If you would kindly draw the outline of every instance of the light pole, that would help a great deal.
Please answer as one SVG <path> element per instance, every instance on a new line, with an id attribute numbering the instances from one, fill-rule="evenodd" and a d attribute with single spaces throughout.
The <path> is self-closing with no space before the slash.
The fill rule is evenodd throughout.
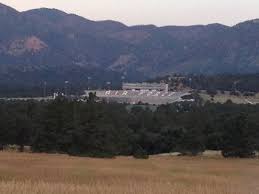
<path id="1" fill-rule="evenodd" d="M 122 76 L 121 79 L 121 86 L 122 88 L 125 80 L 125 76 Z"/>
<path id="2" fill-rule="evenodd" d="M 110 90 L 110 88 L 111 82 L 107 81 L 106 83 L 107 85 L 107 89 Z"/>
<path id="3" fill-rule="evenodd" d="M 65 81 L 65 96 L 68 96 L 68 87 L 69 81 Z"/>
<path id="4" fill-rule="evenodd" d="M 87 77 L 88 83 L 87 81 L 88 90 L 90 90 L 90 82 L 92 78 L 89 76 Z"/>
<path id="5" fill-rule="evenodd" d="M 43 86 L 43 96 L 45 99 L 46 95 L 46 91 L 47 83 L 48 82 L 44 81 Z"/>

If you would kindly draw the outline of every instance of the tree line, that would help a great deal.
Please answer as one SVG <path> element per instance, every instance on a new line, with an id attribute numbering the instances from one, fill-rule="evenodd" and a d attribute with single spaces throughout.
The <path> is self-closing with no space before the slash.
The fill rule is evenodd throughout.
<path id="1" fill-rule="evenodd" d="M 212 94 L 218 91 L 224 92 L 227 91 L 231 91 L 234 95 L 236 91 L 242 93 L 245 95 L 252 95 L 259 92 L 259 73 L 255 74 L 230 74 L 208 75 L 204 75 L 200 74 L 196 75 L 192 74 L 184 75 L 178 74 L 174 74 L 170 76 L 160 77 L 150 80 L 150 82 L 159 82 L 163 81 L 164 82 L 169 83 L 170 87 L 176 89 L 180 86 L 181 87 L 187 87 L 191 88 L 195 90 L 206 90 L 207 92 Z"/>
<path id="2" fill-rule="evenodd" d="M 224 104 L 217 104 L 193 102 L 184 102 L 159 106 L 156 110 L 149 109 L 148 105 L 144 106 L 130 106 L 123 104 L 99 102 L 95 102 L 95 95 L 90 95 L 84 102 L 62 98 L 47 102 L 25 101 L 0 101 L 0 148 L 3 148 L 7 145 L 18 145 L 22 152 L 25 146 L 31 146 L 32 152 L 58 153 L 62 153 L 79 156 L 102 157 L 113 157 L 119 155 L 141 157 L 145 158 L 152 154 L 175 152 L 179 152 L 185 155 L 196 155 L 206 150 L 221 150 L 224 157 L 253 157 L 259 149 L 259 105 L 254 106 L 250 105 L 239 105 L 228 102 Z"/>
<path id="3" fill-rule="evenodd" d="M 194 89 L 199 90 L 205 90 L 212 93 L 217 91 L 217 90 L 222 92 L 227 91 L 232 91 L 234 95 L 235 93 L 236 92 L 240 92 L 244 94 L 245 95 L 252 95 L 253 93 L 257 93 L 259 92 L 259 88 L 258 84 L 259 80 L 259 74 L 243 74 L 237 75 L 222 74 L 220 75 L 192 75 L 186 76 L 184 80 L 183 81 L 184 84 Z"/>

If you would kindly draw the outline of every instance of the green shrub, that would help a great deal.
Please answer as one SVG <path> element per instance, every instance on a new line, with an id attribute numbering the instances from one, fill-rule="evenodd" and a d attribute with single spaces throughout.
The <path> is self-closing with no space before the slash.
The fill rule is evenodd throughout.
<path id="1" fill-rule="evenodd" d="M 139 148 L 134 152 L 133 157 L 137 159 L 148 159 L 149 157 L 149 156 L 145 150 L 141 148 Z"/>

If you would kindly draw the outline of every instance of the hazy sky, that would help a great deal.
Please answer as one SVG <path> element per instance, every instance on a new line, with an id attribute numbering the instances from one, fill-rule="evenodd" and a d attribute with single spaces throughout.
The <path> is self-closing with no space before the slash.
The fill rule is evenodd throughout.
<path id="1" fill-rule="evenodd" d="M 77 14 L 93 20 L 104 20 L 108 19 L 120 21 L 128 25 L 145 24 L 155 24 L 159 26 L 166 25 L 188 25 L 197 24 L 220 23 L 231 25 L 250 19 L 259 18 L 259 0 L 0 0 L 0 2 L 18 9 L 19 11 L 42 7 L 55 8 L 63 10 L 67 12 Z"/>

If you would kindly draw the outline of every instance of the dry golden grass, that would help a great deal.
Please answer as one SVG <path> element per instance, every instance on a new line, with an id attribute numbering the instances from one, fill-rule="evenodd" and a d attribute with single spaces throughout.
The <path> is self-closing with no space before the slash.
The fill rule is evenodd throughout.
<path id="1" fill-rule="evenodd" d="M 3 194 L 101 194 L 201 194 L 259 194 L 259 160 L 228 160 L 220 158 L 192 158 L 161 156 L 152 157 L 148 160 L 136 160 L 132 158 L 124 157 L 120 157 L 116 159 L 101 159 L 79 158 L 61 155 L 33 154 L 4 153 L 0 153 L 0 193 Z"/>

